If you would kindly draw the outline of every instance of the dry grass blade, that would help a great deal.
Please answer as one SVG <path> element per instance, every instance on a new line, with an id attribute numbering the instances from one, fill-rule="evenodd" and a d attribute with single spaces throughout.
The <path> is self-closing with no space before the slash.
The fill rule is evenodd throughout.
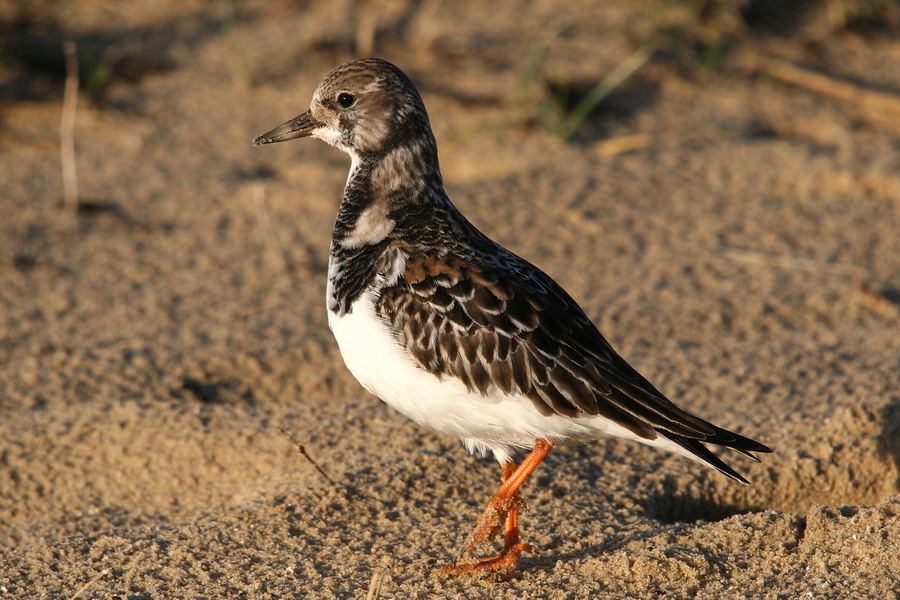
<path id="1" fill-rule="evenodd" d="M 279 427 L 279 431 L 291 441 L 301 455 L 317 470 L 320 475 L 332 485 L 336 487 L 339 487 L 337 483 L 329 476 L 307 452 L 304 446 L 300 443 L 283 428 Z"/>
<path id="2" fill-rule="evenodd" d="M 75 600 L 93 585 L 102 578 L 110 573 L 110 569 L 105 568 L 90 580 L 84 584 L 72 595 L 70 600 Z"/>
<path id="3" fill-rule="evenodd" d="M 762 70 L 770 76 L 785 83 L 798 86 L 822 95 L 830 97 L 852 105 L 857 108 L 861 117 L 870 122 L 889 127 L 896 131 L 900 131 L 900 96 L 863 87 L 857 84 L 812 71 L 779 59 L 769 59 L 764 62 Z"/>
<path id="4" fill-rule="evenodd" d="M 527 121 L 532 111 L 534 106 L 538 106 L 538 118 L 547 128 L 550 119 L 542 105 L 542 98 L 547 92 L 543 74 L 544 63 L 551 43 L 563 33 L 572 24 L 572 19 L 566 14 L 562 14 L 545 26 L 538 36 L 528 53 L 521 79 L 521 88 L 518 103 L 517 112 L 521 114 L 523 121 Z"/>
<path id="5" fill-rule="evenodd" d="M 646 134 L 635 134 L 604 139 L 592 145 L 592 150 L 599 155 L 608 157 L 646 148 L 652 144 L 652 137 Z"/>
<path id="6" fill-rule="evenodd" d="M 66 76 L 60 128 L 60 147 L 62 174 L 64 189 L 64 204 L 74 212 L 78 207 L 79 202 L 74 143 L 74 129 L 77 105 L 79 83 L 78 76 L 77 48 L 75 42 L 69 40 L 64 43 L 64 49 L 66 69 Z"/>
<path id="7" fill-rule="evenodd" d="M 781 255 L 772 255 L 761 252 L 726 246 L 722 246 L 721 255 L 730 259 L 750 263 L 768 265 L 813 272 L 828 270 L 855 275 L 860 274 L 860 269 L 857 265 L 835 262 L 827 262 Z"/>
<path id="8" fill-rule="evenodd" d="M 220 26 L 222 30 L 226 35 L 230 53 L 231 61 L 240 77 L 240 81 L 249 85 L 254 81 L 254 74 L 247 60 L 247 53 L 242 43 L 239 35 L 237 35 L 238 23 L 233 0 L 215 0 L 214 4 Z"/>
<path id="9" fill-rule="evenodd" d="M 384 568 L 378 567 L 373 572 L 373 574 L 369 584 L 366 600 L 377 600 L 386 578 L 388 574 L 388 570 Z"/>
<path id="10" fill-rule="evenodd" d="M 647 62 L 655 52 L 655 46 L 651 43 L 646 43 L 631 55 L 620 63 L 592 88 L 564 119 L 559 125 L 556 132 L 561 139 L 566 140 L 570 138 L 585 119 L 604 99 Z"/>
<path id="11" fill-rule="evenodd" d="M 84 593 L 92 586 L 104 577 L 113 572 L 111 568 L 104 568 L 96 575 L 84 584 L 71 596 L 70 600 L 75 600 Z M 125 566 L 120 573 L 117 574 L 120 579 L 126 577 L 135 568 L 139 561 L 147 559 L 143 552 L 137 552 Z"/>
<path id="12" fill-rule="evenodd" d="M 435 35 L 434 28 L 435 16 L 444 0 L 425 0 L 413 8 L 411 16 L 409 18 L 409 25 L 407 29 L 407 38 L 412 46 L 419 48 L 426 48 L 430 46 Z"/>
<path id="13" fill-rule="evenodd" d="M 354 43 L 357 54 L 361 56 L 368 56 L 372 55 L 374 51 L 378 26 L 380 19 L 386 8 L 387 0 L 377 0 L 363 5 L 358 12 L 358 22 L 354 37 Z"/>
<path id="14" fill-rule="evenodd" d="M 895 319 L 900 317 L 900 305 L 883 293 L 872 288 L 866 285 L 860 285 L 857 290 L 863 305 L 872 311 L 884 317 Z"/>

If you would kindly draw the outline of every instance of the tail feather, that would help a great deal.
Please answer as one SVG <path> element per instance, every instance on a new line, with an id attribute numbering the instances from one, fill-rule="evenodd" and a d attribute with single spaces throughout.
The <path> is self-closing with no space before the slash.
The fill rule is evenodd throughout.
<path id="1" fill-rule="evenodd" d="M 715 434 L 702 439 L 691 438 L 669 432 L 657 427 L 657 432 L 686 451 L 701 462 L 714 468 L 728 477 L 746 485 L 750 485 L 747 480 L 704 445 L 704 443 L 709 443 L 727 447 L 740 454 L 759 462 L 759 459 L 751 453 L 758 452 L 766 453 L 773 452 L 770 448 L 756 441 L 721 428 L 715 427 Z"/>

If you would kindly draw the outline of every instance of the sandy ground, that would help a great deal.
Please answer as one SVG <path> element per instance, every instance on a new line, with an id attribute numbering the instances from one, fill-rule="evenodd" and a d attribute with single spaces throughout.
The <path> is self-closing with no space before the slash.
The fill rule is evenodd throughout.
<path id="1" fill-rule="evenodd" d="M 0 598 L 365 598 L 373 577 L 383 579 L 379 598 L 891 598 L 900 588 L 900 146 L 897 129 L 877 125 L 857 107 L 755 73 L 745 65 L 761 56 L 777 56 L 870 89 L 900 93 L 899 29 L 837 27 L 821 8 L 760 18 L 765 2 L 742 2 L 745 14 L 721 25 L 732 35 L 721 63 L 704 66 L 711 25 L 684 25 L 684 14 L 657 2 L 510 2 L 490 9 L 477 2 L 184 2 L 10 3 L 0 10 L 7 46 L 51 40 L 50 65 L 3 61 L 0 73 Z M 334 64 L 371 52 L 401 65 L 420 86 L 436 131 L 450 196 L 479 228 L 548 271 L 571 292 L 624 356 L 682 406 L 774 447 L 759 465 L 732 454 L 728 460 L 754 483 L 746 488 L 680 458 L 616 440 L 556 450 L 525 488 L 524 535 L 537 551 L 523 560 L 521 577 L 499 584 L 437 579 L 430 570 L 454 558 L 497 481 L 496 464 L 467 456 L 457 442 L 421 429 L 365 393 L 345 370 L 327 327 L 323 298 L 330 231 L 349 161 L 342 154 L 313 141 L 251 149 L 250 139 L 306 109 L 314 85 Z M 599 81 L 655 30 L 672 28 L 671 43 L 606 100 L 567 144 L 534 122 L 537 111 L 523 100 L 523 71 L 560 15 L 571 16 L 539 65 L 547 81 L 576 87 Z M 63 208 L 58 139 L 63 84 L 58 43 L 69 36 L 108 68 L 99 93 L 81 95 L 75 130 L 82 211 Z M 302 443 L 337 486 L 318 474 L 280 429 Z"/>

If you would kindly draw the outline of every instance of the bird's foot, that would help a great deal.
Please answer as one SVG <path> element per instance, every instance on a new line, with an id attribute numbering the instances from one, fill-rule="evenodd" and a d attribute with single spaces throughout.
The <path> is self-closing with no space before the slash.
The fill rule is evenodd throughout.
<path id="1" fill-rule="evenodd" d="M 463 559 L 470 557 L 478 546 L 483 542 L 492 540 L 505 528 L 507 540 L 505 547 L 510 545 L 510 529 L 515 529 L 515 539 L 514 543 L 518 542 L 518 512 L 526 509 L 526 505 L 517 494 L 511 497 L 493 496 L 469 537 L 468 542 L 462 554 Z"/>
<path id="2" fill-rule="evenodd" d="M 525 508 L 524 502 L 516 494 L 510 498 L 493 497 L 471 535 L 460 560 L 457 564 L 438 568 L 437 574 L 443 576 L 453 576 L 476 577 L 491 581 L 505 581 L 514 575 L 522 553 L 532 553 L 532 546 L 520 542 L 518 523 L 518 513 Z M 486 557 L 472 557 L 474 550 L 482 542 L 492 540 L 500 531 L 502 525 L 504 533 L 504 548 L 498 555 Z"/>
<path id="3" fill-rule="evenodd" d="M 532 546 L 520 542 L 518 523 L 519 512 L 527 507 L 518 495 L 520 487 L 543 458 L 549 453 L 553 446 L 552 442 L 544 440 L 536 440 L 534 449 L 518 468 L 513 461 L 504 462 L 501 478 L 502 484 L 492 497 L 471 535 L 460 560 L 454 565 L 442 567 L 436 570 L 436 574 L 443 576 L 457 576 L 476 577 L 491 581 L 503 581 L 515 575 L 522 553 L 532 553 Z M 471 557 L 475 549 L 485 540 L 490 541 L 500 533 L 502 527 L 504 534 L 504 548 L 498 555 L 489 557 Z"/>
<path id="4" fill-rule="evenodd" d="M 532 547 L 527 544 L 518 542 L 510 546 L 506 546 L 500 554 L 490 557 L 463 558 L 460 563 L 441 567 L 435 570 L 436 575 L 447 577 L 451 576 L 479 578 L 489 581 L 506 581 L 516 574 L 518 564 L 523 553 L 532 553 Z"/>

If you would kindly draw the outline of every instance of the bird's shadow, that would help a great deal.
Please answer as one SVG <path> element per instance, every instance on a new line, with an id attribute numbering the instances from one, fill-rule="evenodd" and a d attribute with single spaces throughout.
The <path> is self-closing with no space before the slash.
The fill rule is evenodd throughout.
<path id="1" fill-rule="evenodd" d="M 736 515 L 762 511 L 763 507 L 721 502 L 708 496 L 687 494 L 677 489 L 667 480 L 664 491 L 650 494 L 640 499 L 638 503 L 645 511 L 645 516 L 652 518 L 664 524 L 691 524 L 701 522 L 716 522 Z"/>
<path id="2" fill-rule="evenodd" d="M 685 493 L 672 477 L 663 480 L 663 489 L 659 491 L 637 492 L 635 501 L 644 511 L 643 515 L 667 524 L 679 523 L 712 522 L 722 520 L 735 515 L 760 511 L 763 507 L 742 504 L 726 503 L 716 500 L 709 495 L 700 495 Z M 573 456 L 566 459 L 567 467 L 575 469 L 591 490 L 603 485 L 605 472 L 594 463 L 588 450 L 583 447 L 575 447 L 572 452 Z M 602 459 L 602 464 L 607 467 L 614 463 L 626 464 L 628 459 L 617 454 L 614 447 L 609 447 Z M 634 478 L 640 478 L 640 474 L 635 471 Z"/>
<path id="3" fill-rule="evenodd" d="M 735 515 L 759 512 L 762 507 L 720 502 L 707 495 L 686 493 L 676 482 L 674 477 L 665 479 L 661 490 L 645 494 L 637 489 L 632 500 L 643 510 L 638 514 L 655 523 L 648 529 L 632 533 L 626 532 L 627 525 L 623 523 L 619 531 L 588 547 L 571 551 L 555 552 L 551 550 L 523 558 L 523 569 L 552 570 L 557 562 L 575 559 L 598 558 L 631 542 L 643 540 L 665 533 L 678 533 L 700 524 L 723 520 Z M 587 489 L 599 489 L 604 479 L 604 471 L 596 463 L 596 456 L 592 457 L 581 447 L 571 448 L 565 459 L 554 457 L 558 460 L 565 460 L 566 468 L 577 471 Z M 614 448 L 610 448 L 601 461 L 607 466 L 613 462 L 628 462 L 625 458 L 616 455 Z M 718 557 L 710 555 L 708 551 L 698 549 L 708 560 L 715 561 Z M 551 468 L 553 456 L 547 458 Z M 900 418 L 900 405 L 898 405 L 898 418 Z M 606 502 L 614 502 L 611 496 Z"/>
<path id="4" fill-rule="evenodd" d="M 597 559 L 611 554 L 618 549 L 631 543 L 650 539 L 663 534 L 679 534 L 704 522 L 721 520 L 733 515 L 751 512 L 737 507 L 724 505 L 700 499 L 685 500 L 683 495 L 679 500 L 683 506 L 690 507 L 686 513 L 692 519 L 687 521 L 656 519 L 656 525 L 644 530 L 630 533 L 618 531 L 597 543 L 583 549 L 557 552 L 547 551 L 523 557 L 521 566 L 522 570 L 552 571 L 560 561 L 565 562 L 582 559 Z M 721 564 L 720 557 L 706 548 L 697 547 L 692 550 L 702 554 L 709 564 Z M 708 518 L 696 515 L 708 515 Z"/>
<path id="5" fill-rule="evenodd" d="M 558 562 L 567 562 L 582 559 L 595 559 L 611 553 L 617 549 L 630 543 L 649 539 L 668 531 L 672 531 L 670 526 L 661 526 L 647 530 L 626 534 L 616 534 L 606 538 L 601 542 L 584 549 L 561 552 L 540 552 L 538 548 L 538 554 L 523 556 L 520 566 L 521 571 L 554 571 Z M 715 558 L 707 556 L 711 560 Z"/>

